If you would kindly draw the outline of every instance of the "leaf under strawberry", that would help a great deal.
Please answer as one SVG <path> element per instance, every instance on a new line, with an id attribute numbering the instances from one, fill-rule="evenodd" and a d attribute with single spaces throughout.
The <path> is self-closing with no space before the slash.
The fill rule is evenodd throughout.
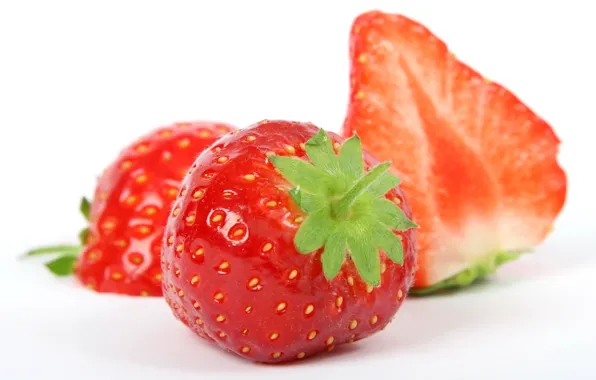
<path id="1" fill-rule="evenodd" d="M 465 286 L 477 279 L 495 271 L 498 266 L 536 247 L 545 239 L 566 200 L 567 176 L 557 162 L 559 140 L 550 126 L 504 87 L 485 78 L 451 54 L 443 41 L 424 26 L 404 16 L 376 11 L 360 14 L 353 24 L 350 41 L 351 69 L 351 97 L 343 132 L 346 137 L 358 132 L 365 148 L 380 159 L 390 160 L 403 182 L 403 189 L 412 207 L 415 219 L 420 226 L 419 261 L 413 293 L 431 293 L 441 289 Z"/>

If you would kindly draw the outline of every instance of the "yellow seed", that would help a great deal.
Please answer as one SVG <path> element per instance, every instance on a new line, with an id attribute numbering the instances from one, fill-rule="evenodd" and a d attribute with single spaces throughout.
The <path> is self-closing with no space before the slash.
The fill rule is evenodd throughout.
<path id="1" fill-rule="evenodd" d="M 171 235 L 168 239 L 168 244 L 173 244 L 174 242 L 174 237 L 172 236 Z"/>
<path id="2" fill-rule="evenodd" d="M 207 130 L 201 130 L 199 133 L 199 135 L 201 138 L 205 138 L 211 136 L 211 132 Z"/>
<path id="3" fill-rule="evenodd" d="M 164 137 L 168 137 L 172 135 L 172 131 L 170 130 L 164 130 L 160 132 L 160 135 Z"/>
<path id="4" fill-rule="evenodd" d="M 179 290 L 178 293 L 177 293 L 179 297 L 183 297 L 184 296 L 184 292 L 183 290 Z"/>
<path id="5" fill-rule="evenodd" d="M 288 278 L 291 280 L 297 277 L 298 273 L 299 272 L 295 269 L 293 269 L 289 274 Z"/>
<path id="6" fill-rule="evenodd" d="M 212 217 L 212 222 L 216 222 L 214 223 L 220 222 L 223 218 L 224 217 L 220 214 L 217 214 Z"/>
<path id="7" fill-rule="evenodd" d="M 145 291 L 141 291 L 140 294 L 140 295 L 144 297 L 149 296 L 149 292 Z"/>
<path id="8" fill-rule="evenodd" d="M 377 323 L 378 319 L 379 318 L 375 315 L 373 315 L 370 320 L 370 323 L 373 325 Z"/>
<path id="9" fill-rule="evenodd" d="M 400 198 L 396 197 L 392 199 L 393 203 L 397 205 L 400 205 L 401 203 L 401 202 Z"/>
<path id="10" fill-rule="evenodd" d="M 349 325 L 349 329 L 353 330 L 354 329 L 357 327 L 358 323 L 356 320 L 352 320 Z"/>
<path id="11" fill-rule="evenodd" d="M 146 215 L 151 216 L 156 214 L 157 213 L 157 209 L 154 207 L 148 207 L 145 212 L 146 212 Z"/>
<path id="12" fill-rule="evenodd" d="M 356 99 L 363 99 L 364 97 L 364 92 L 362 91 L 358 91 L 355 96 Z"/>
<path id="13" fill-rule="evenodd" d="M 251 287 L 254 287 L 259 284 L 259 279 L 255 277 L 251 279 L 248 284 L 250 288 Z"/>
<path id="14" fill-rule="evenodd" d="M 330 352 L 334 350 L 336 346 L 335 345 L 331 345 L 327 347 L 327 351 Z"/>
<path id="15" fill-rule="evenodd" d="M 306 149 L 306 147 L 304 143 L 300 143 L 299 146 L 301 149 L 301 150 L 305 151 Z"/>
<path id="16" fill-rule="evenodd" d="M 178 147 L 183 148 L 187 148 L 190 144 L 190 140 L 186 138 L 181 140 L 178 143 Z"/>
<path id="17" fill-rule="evenodd" d="M 193 198 L 197 199 L 203 196 L 204 192 L 202 190 L 198 190 L 194 192 L 193 197 Z"/>
<path id="18" fill-rule="evenodd" d="M 302 216 L 298 216 L 300 217 L 296 217 L 294 220 L 294 223 L 299 224 L 303 222 L 304 218 Z"/>
<path id="19" fill-rule="evenodd" d="M 148 149 L 149 149 L 147 145 L 143 144 L 138 146 L 137 145 L 136 151 L 140 153 L 144 153 L 148 151 Z"/>
<path id="20" fill-rule="evenodd" d="M 293 155 L 297 152 L 296 151 L 294 147 L 290 145 L 285 145 L 285 147 L 284 147 L 287 153 Z"/>
<path id="21" fill-rule="evenodd" d="M 380 269 L 382 274 L 385 273 L 385 272 L 387 268 L 386 263 L 382 263 L 381 266 L 381 268 Z"/>
<path id="22" fill-rule="evenodd" d="M 223 157 L 219 157 L 217 160 L 218 163 L 224 163 L 228 161 L 228 157 L 222 156 Z"/>
<path id="23" fill-rule="evenodd" d="M 197 275 L 194 275 L 191 279 L 190 283 L 193 285 L 195 285 L 199 283 L 200 279 L 201 278 Z"/>
<path id="24" fill-rule="evenodd" d="M 313 330 L 309 332 L 308 337 L 307 335 L 308 340 L 312 340 L 316 337 L 317 333 L 315 330 Z"/>
<path id="25" fill-rule="evenodd" d="M 397 295 L 397 299 L 400 300 L 402 298 L 403 294 L 402 290 L 400 289 L 399 288 Z"/>
<path id="26" fill-rule="evenodd" d="M 287 305 L 287 303 L 282 301 L 282 302 L 279 303 L 276 308 L 277 311 L 282 311 L 286 309 Z"/>
<path id="27" fill-rule="evenodd" d="M 220 338 L 225 338 L 227 336 L 225 332 L 221 331 L 222 332 L 218 332 L 220 333 L 218 334 Z"/>
<path id="28" fill-rule="evenodd" d="M 340 308 L 342 306 L 343 302 L 343 298 L 342 296 L 338 296 L 335 303 L 337 308 Z"/>
<path id="29" fill-rule="evenodd" d="M 141 174 L 135 178 L 135 181 L 140 184 L 147 182 L 148 178 L 149 177 L 145 174 Z"/>
<path id="30" fill-rule="evenodd" d="M 199 318 L 198 317 L 195 319 L 195 323 L 199 325 L 202 325 L 203 323 L 203 321 Z"/>
<path id="31" fill-rule="evenodd" d="M 272 245 L 271 243 L 267 243 L 263 246 L 262 251 L 263 252 L 267 252 L 271 250 L 273 246 Z"/>
<path id="32" fill-rule="evenodd" d="M 366 55 L 363 53 L 364 54 L 360 54 L 358 58 L 358 62 L 361 63 L 365 63 L 367 59 Z"/>
<path id="33" fill-rule="evenodd" d="M 270 208 L 272 208 L 276 206 L 277 205 L 277 201 L 271 200 L 272 201 L 268 201 L 265 205 Z"/>
<path id="34" fill-rule="evenodd" d="M 251 174 L 247 174 L 242 177 L 245 179 L 245 180 L 250 182 L 255 180 L 255 175 Z"/>
<path id="35" fill-rule="evenodd" d="M 175 208 L 173 211 L 173 215 L 174 217 L 178 216 L 180 212 L 180 208 Z"/>
<path id="36" fill-rule="evenodd" d="M 200 303 L 199 305 L 198 301 L 194 301 L 193 306 L 195 309 L 199 309 L 200 307 Z"/>
<path id="37" fill-rule="evenodd" d="M 272 355 L 273 358 L 276 359 L 280 357 L 281 355 L 281 353 L 279 352 L 274 352 Z"/>
<path id="38" fill-rule="evenodd" d="M 336 141 L 333 145 L 333 147 L 335 151 L 339 151 L 340 147 L 341 147 L 339 143 L 337 142 Z"/>
<path id="39" fill-rule="evenodd" d="M 241 350 L 243 353 L 247 353 L 250 352 L 250 348 L 247 346 L 243 346 Z"/>
<path id="40" fill-rule="evenodd" d="M 122 162 L 121 167 L 123 169 L 128 169 L 132 167 L 132 162 L 127 160 L 127 161 Z"/>
<path id="41" fill-rule="evenodd" d="M 186 217 L 186 221 L 189 223 L 194 223 L 196 219 L 196 216 L 194 215 L 190 215 Z"/>
<path id="42" fill-rule="evenodd" d="M 270 334 L 269 338 L 270 340 L 274 340 L 278 338 L 279 337 L 279 333 L 275 332 L 274 332 Z"/>
<path id="43" fill-rule="evenodd" d="M 233 236 L 235 237 L 239 237 L 243 235 L 244 234 L 244 230 L 240 228 L 238 229 L 233 232 Z"/>
<path id="44" fill-rule="evenodd" d="M 251 306 L 247 306 L 246 308 L 245 306 L 245 311 L 246 313 L 250 313 L 252 311 L 252 307 Z"/>
<path id="45" fill-rule="evenodd" d="M 112 272 L 111 278 L 114 280 L 119 280 L 123 278 L 123 274 L 118 272 L 114 272 L 113 274 Z"/>
<path id="46" fill-rule="evenodd" d="M 307 305 L 304 311 L 304 314 L 308 315 L 311 314 L 314 310 L 314 305 L 310 304 L 308 305 Z"/>
<path id="47" fill-rule="evenodd" d="M 201 247 L 200 249 L 199 247 L 195 253 L 196 256 L 200 256 L 204 254 L 204 248 Z"/>
<path id="48" fill-rule="evenodd" d="M 354 284 L 354 278 L 351 276 L 350 275 L 347 279 L 348 284 L 351 286 L 355 285 Z"/>
<path id="49" fill-rule="evenodd" d="M 332 336 L 330 336 L 326 341 L 325 343 L 328 345 L 331 345 L 334 341 L 334 337 Z"/>
<path id="50" fill-rule="evenodd" d="M 216 317 L 216 321 L 218 322 L 222 322 L 225 321 L 225 317 L 223 315 L 219 315 Z"/>
<path id="51" fill-rule="evenodd" d="M 242 335 L 246 336 L 248 334 L 249 330 L 245 328 L 245 329 L 242 330 Z"/>
<path id="52" fill-rule="evenodd" d="M 137 201 L 137 197 L 135 196 L 130 196 L 125 199 L 125 203 L 128 205 L 132 205 Z"/>
<path id="53" fill-rule="evenodd" d="M 228 269 L 230 266 L 229 262 L 225 261 L 223 262 L 219 265 L 219 269 L 222 270 Z"/>
<path id="54" fill-rule="evenodd" d="M 367 285 L 366 290 L 367 293 L 372 293 L 373 289 L 374 289 L 372 285 Z"/>
<path id="55" fill-rule="evenodd" d="M 249 142 L 251 142 L 257 139 L 255 138 L 257 137 L 250 135 L 252 136 L 247 136 L 246 140 Z"/>
<path id="56" fill-rule="evenodd" d="M 179 253 L 183 251 L 184 247 L 184 245 L 183 244 L 179 244 L 176 248 L 176 251 Z"/>
<path id="57" fill-rule="evenodd" d="M 162 279 L 162 274 L 159 274 L 159 273 L 154 276 L 154 277 L 156 281 L 161 281 Z"/>
<path id="58" fill-rule="evenodd" d="M 297 354 L 297 358 L 300 359 L 304 358 L 306 354 L 304 353 L 306 352 L 301 352 Z"/>
<path id="59" fill-rule="evenodd" d="M 215 300 L 222 300 L 224 298 L 224 294 L 221 292 L 219 292 L 215 294 L 214 297 Z"/>
<path id="60" fill-rule="evenodd" d="M 145 235 L 149 233 L 150 233 L 150 227 L 146 226 L 140 226 L 139 229 L 139 233 L 143 235 Z"/>

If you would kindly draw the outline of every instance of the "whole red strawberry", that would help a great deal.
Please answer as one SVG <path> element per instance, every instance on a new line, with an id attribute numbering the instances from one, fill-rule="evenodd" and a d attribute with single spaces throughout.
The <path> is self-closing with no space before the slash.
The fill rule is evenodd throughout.
<path id="1" fill-rule="evenodd" d="M 400 15 L 371 11 L 358 16 L 354 22 L 351 35 L 351 98 L 343 132 L 346 137 L 358 132 L 365 148 L 380 159 L 392 161 L 394 170 L 404 181 L 403 189 L 411 205 L 416 222 L 420 224 L 418 269 L 412 293 L 425 294 L 445 289 L 467 286 L 476 280 L 496 271 L 497 267 L 538 246 L 546 237 L 565 203 L 567 188 L 567 176 L 557 161 L 559 140 L 552 128 L 506 88 L 485 78 L 451 54 L 443 41 L 422 24 Z"/>
<path id="2" fill-rule="evenodd" d="M 99 292 L 117 293 L 135 296 L 162 296 L 160 258 L 163 230 L 171 208 L 171 203 L 177 196 L 180 182 L 197 156 L 220 136 L 235 129 L 228 124 L 205 122 L 183 122 L 159 128 L 140 138 L 121 152 L 119 156 L 104 172 L 98 181 L 92 203 L 83 198 L 80 209 L 89 221 L 89 227 L 80 233 L 82 246 L 54 246 L 31 251 L 26 255 L 37 255 L 49 253 L 62 253 L 58 258 L 46 264 L 51 271 L 58 275 L 70 275 L 74 270 L 77 277 L 84 285 Z"/>
<path id="3" fill-rule="evenodd" d="M 289 361 L 332 349 L 337 345 L 362 339 L 384 328 L 398 310 L 412 282 L 415 263 L 415 225 L 409 220 L 410 211 L 398 186 L 398 179 L 387 172 L 390 163 L 377 164 L 373 158 L 362 152 L 358 137 L 353 137 L 345 141 L 337 135 L 330 135 L 310 124 L 286 121 L 263 121 L 236 134 L 224 136 L 199 156 L 181 185 L 180 195 L 174 204 L 164 237 L 162 261 L 164 294 L 176 317 L 202 337 L 245 358 L 260 362 Z"/>

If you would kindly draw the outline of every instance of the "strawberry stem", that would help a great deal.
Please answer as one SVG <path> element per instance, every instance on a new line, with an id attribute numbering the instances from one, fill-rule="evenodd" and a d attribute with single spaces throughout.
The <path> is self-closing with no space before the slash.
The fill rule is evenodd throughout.
<path id="1" fill-rule="evenodd" d="M 381 163 L 365 174 L 360 139 L 356 135 L 345 141 L 336 156 L 331 140 L 325 131 L 320 129 L 305 145 L 307 155 L 311 162 L 294 157 L 278 156 L 269 157 L 272 163 L 295 188 L 289 191 L 291 198 L 307 215 L 294 237 L 294 243 L 298 252 L 308 254 L 323 248 L 321 258 L 324 274 L 328 280 L 333 279 L 341 269 L 347 255 L 352 259 L 361 277 L 365 282 L 374 286 L 380 283 L 380 268 L 379 249 L 383 250 L 391 260 L 399 264 L 403 264 L 403 248 L 401 240 L 394 234 L 396 230 L 401 231 L 417 227 L 403 212 L 398 206 L 384 198 L 386 193 L 399 184 L 399 179 L 389 172 L 390 162 Z"/>
<path id="2" fill-rule="evenodd" d="M 89 228 L 84 228 L 79 232 L 78 236 L 80 244 L 76 245 L 58 245 L 35 248 L 26 252 L 22 257 L 23 258 L 46 255 L 57 255 L 59 256 L 44 265 L 53 273 L 58 276 L 66 276 L 72 274 L 74 268 L 74 264 L 87 241 L 89 234 Z M 91 203 L 87 198 L 83 197 L 80 202 L 79 210 L 87 222 L 89 221 L 90 215 Z"/>

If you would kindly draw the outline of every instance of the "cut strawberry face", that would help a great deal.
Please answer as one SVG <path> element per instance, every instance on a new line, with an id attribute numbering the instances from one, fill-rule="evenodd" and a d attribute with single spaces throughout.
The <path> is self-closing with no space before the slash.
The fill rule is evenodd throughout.
<path id="1" fill-rule="evenodd" d="M 453 56 L 441 40 L 425 27 L 403 16 L 374 11 L 360 15 L 354 22 L 351 35 L 351 93 L 349 109 L 343 131 L 345 138 L 358 133 L 365 148 L 381 160 L 391 160 L 413 210 L 415 221 L 420 225 L 418 269 L 413 293 L 429 293 L 439 289 L 468 285 L 476 279 L 495 271 L 496 267 L 534 248 L 544 240 L 564 204 L 567 184 L 566 175 L 557 162 L 559 140 L 549 125 L 500 84 L 489 81 Z"/>

